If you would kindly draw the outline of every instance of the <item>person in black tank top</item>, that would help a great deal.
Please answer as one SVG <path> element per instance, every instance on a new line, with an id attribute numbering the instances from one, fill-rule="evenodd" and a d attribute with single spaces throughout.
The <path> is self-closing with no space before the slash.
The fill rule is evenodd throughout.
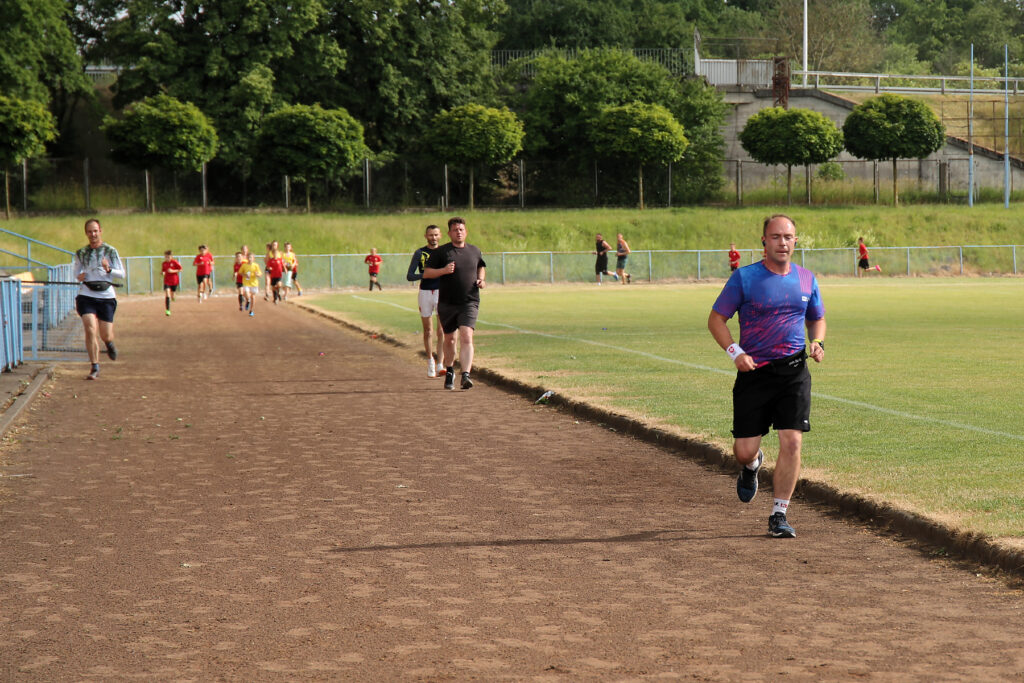
<path id="1" fill-rule="evenodd" d="M 595 264 L 595 272 L 596 282 L 600 285 L 602 282 L 602 276 L 605 275 L 618 279 L 617 275 L 608 271 L 608 253 L 611 249 L 610 245 L 605 241 L 599 232 L 595 239 L 595 251 L 593 252 L 597 257 Z"/>

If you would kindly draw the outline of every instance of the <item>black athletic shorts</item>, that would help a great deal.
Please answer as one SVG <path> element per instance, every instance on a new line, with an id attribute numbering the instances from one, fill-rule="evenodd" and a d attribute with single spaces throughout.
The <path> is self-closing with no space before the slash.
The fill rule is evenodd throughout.
<path id="1" fill-rule="evenodd" d="M 859 259 L 858 264 L 858 266 L 862 269 L 866 270 L 870 268 L 869 259 Z"/>
<path id="2" fill-rule="evenodd" d="M 164 287 L 165 290 L 170 290 L 171 292 L 175 292 L 179 289 L 179 285 L 175 284 L 176 285 L 169 285 L 165 284 Z"/>
<path id="3" fill-rule="evenodd" d="M 599 255 L 596 260 L 595 267 L 595 272 L 599 274 L 607 272 L 608 268 L 608 259 L 607 254 L 603 255 Z"/>
<path id="4" fill-rule="evenodd" d="M 806 351 L 801 351 L 792 356 L 774 361 L 753 371 L 737 373 L 733 391 L 733 437 L 742 438 L 767 435 L 771 426 L 777 430 L 792 429 L 804 432 L 810 431 L 811 377 L 806 364 Z"/>
<path id="5" fill-rule="evenodd" d="M 205 274 L 207 275 L 197 275 L 196 278 L 197 285 L 198 285 L 202 284 L 205 280 L 209 280 L 211 279 L 211 275 L 209 274 Z"/>
<path id="6" fill-rule="evenodd" d="M 281 277 L 271 277 L 270 282 L 272 287 L 274 286 L 278 286 L 281 280 Z"/>
<path id="7" fill-rule="evenodd" d="M 454 305 L 438 302 L 437 314 L 443 330 L 447 334 L 455 333 L 462 326 L 470 327 L 474 329 L 478 314 L 479 303 L 475 301 L 471 301 L 461 305 Z"/>
<path id="8" fill-rule="evenodd" d="M 114 298 L 97 298 L 79 294 L 76 298 L 76 311 L 81 316 L 88 314 L 94 314 L 101 322 L 113 323 L 118 300 Z"/>
<path id="9" fill-rule="evenodd" d="M 616 270 L 624 269 L 629 255 L 621 255 L 617 256 L 616 265 Z"/>

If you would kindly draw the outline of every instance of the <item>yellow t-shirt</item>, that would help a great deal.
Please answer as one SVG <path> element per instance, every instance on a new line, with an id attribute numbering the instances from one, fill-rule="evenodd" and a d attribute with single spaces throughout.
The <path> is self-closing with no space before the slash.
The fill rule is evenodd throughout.
<path id="1" fill-rule="evenodd" d="M 292 270 L 294 267 L 296 261 L 296 257 L 294 253 L 286 252 L 281 256 L 286 265 L 286 270 Z"/>
<path id="2" fill-rule="evenodd" d="M 238 271 L 242 277 L 242 285 L 248 287 L 259 287 L 260 283 L 260 276 L 263 274 L 257 262 L 252 262 L 241 265 Z"/>

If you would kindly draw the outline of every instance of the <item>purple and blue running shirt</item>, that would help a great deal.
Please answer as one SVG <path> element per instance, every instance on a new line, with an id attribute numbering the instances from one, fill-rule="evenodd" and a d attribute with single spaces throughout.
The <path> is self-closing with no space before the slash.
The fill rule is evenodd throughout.
<path id="1" fill-rule="evenodd" d="M 805 322 L 820 320 L 826 315 L 815 275 L 810 271 L 792 263 L 790 273 L 784 276 L 773 273 L 761 262 L 740 268 L 733 272 L 713 306 L 713 310 L 728 319 L 739 311 L 740 334 L 739 345 L 760 366 L 770 361 L 793 355 L 805 347 Z"/>

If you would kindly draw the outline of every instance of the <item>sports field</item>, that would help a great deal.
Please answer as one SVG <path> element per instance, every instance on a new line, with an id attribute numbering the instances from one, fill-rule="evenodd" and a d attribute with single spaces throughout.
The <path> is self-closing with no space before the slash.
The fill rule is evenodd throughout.
<path id="1" fill-rule="evenodd" d="M 812 367 L 814 390 L 811 432 L 805 439 L 803 475 L 923 513 L 947 523 L 1021 543 L 1024 538 L 1024 498 L 1018 486 L 1024 454 L 1024 390 L 1019 349 L 1024 348 L 1024 281 L 1017 279 L 938 279 L 824 279 L 821 284 L 829 328 L 825 363 Z M 707 314 L 722 285 L 716 284 L 495 287 L 485 291 L 477 333 L 477 363 L 544 387 L 726 446 L 730 446 L 732 365 L 706 331 Z M 376 293 L 361 292 L 319 296 L 316 304 L 420 348 L 420 327 L 413 288 Z"/>

